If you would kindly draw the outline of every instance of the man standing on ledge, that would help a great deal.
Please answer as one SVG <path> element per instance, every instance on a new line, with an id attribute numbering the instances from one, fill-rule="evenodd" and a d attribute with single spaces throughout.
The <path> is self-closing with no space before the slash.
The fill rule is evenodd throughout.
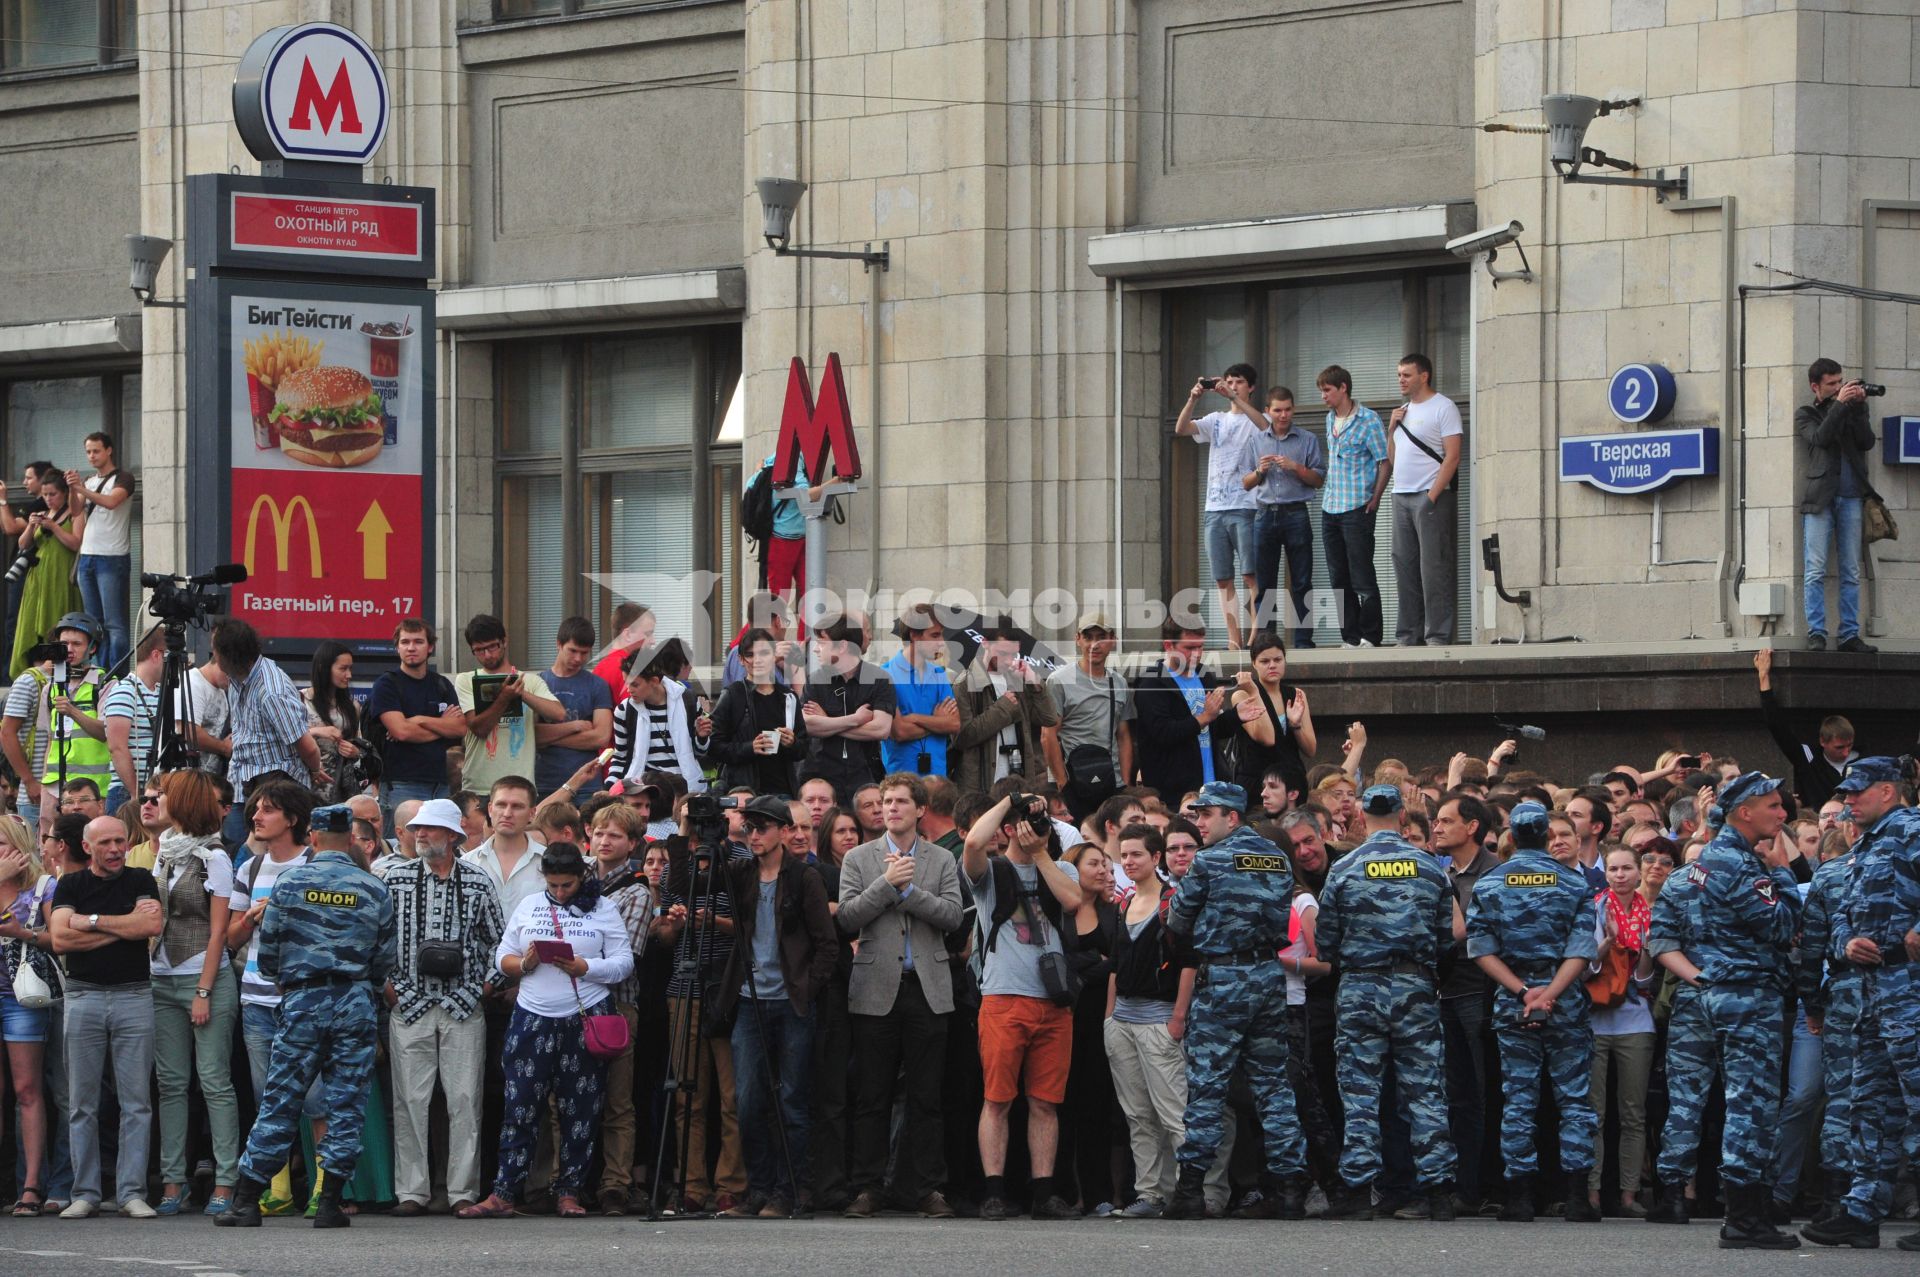
<path id="1" fill-rule="evenodd" d="M 260 1227 L 259 1197 L 289 1155 L 302 1098 L 323 1065 L 328 1076 L 329 1120 L 316 1154 L 325 1176 L 313 1227 L 342 1228 L 352 1225 L 341 1206 L 341 1195 L 357 1164 L 377 1035 L 376 999 L 396 966 L 397 944 L 394 909 L 388 888 L 349 853 L 352 811 L 343 805 L 314 810 L 310 828 L 317 853 L 311 862 L 284 874 L 275 885 L 259 930 L 259 970 L 277 982 L 284 996 L 260 1109 L 244 1153 L 233 1207 L 214 1221 L 220 1227 Z"/>
<path id="2" fill-rule="evenodd" d="M 1393 559 L 1398 591 L 1397 645 L 1404 647 L 1450 644 L 1454 638 L 1456 503 L 1454 481 L 1462 459 L 1463 426 L 1456 404 L 1433 388 L 1433 364 L 1424 354 L 1409 353 L 1398 364 L 1399 389 L 1408 402 L 1393 411 L 1389 424 L 1388 457 L 1393 476 Z"/>
<path id="3" fill-rule="evenodd" d="M 1814 402 L 1799 406 L 1794 416 L 1794 436 L 1803 474 L 1800 508 L 1803 518 L 1803 602 L 1809 650 L 1819 651 L 1827 648 L 1826 578 L 1830 543 L 1837 550 L 1839 574 L 1839 651 L 1866 655 L 1876 651 L 1860 635 L 1859 588 L 1861 570 L 1863 498 L 1871 490 L 1866 477 L 1868 456 L 1876 437 L 1865 411 L 1865 385 L 1859 381 L 1844 381 L 1840 363 L 1825 357 L 1814 360 L 1807 371 Z"/>

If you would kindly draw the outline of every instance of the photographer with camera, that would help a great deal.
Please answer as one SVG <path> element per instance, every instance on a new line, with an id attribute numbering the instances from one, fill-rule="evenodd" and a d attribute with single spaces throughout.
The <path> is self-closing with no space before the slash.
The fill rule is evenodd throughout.
<path id="1" fill-rule="evenodd" d="M 18 539 L 19 551 L 7 573 L 7 581 L 20 585 L 21 599 L 11 663 L 11 677 L 18 678 L 30 663 L 29 652 L 62 615 L 82 612 L 81 593 L 74 580 L 75 563 L 83 532 L 83 517 L 69 505 L 67 481 L 58 471 L 50 470 L 41 475 L 39 493 L 46 508 L 28 515 Z"/>
<path id="2" fill-rule="evenodd" d="M 1027 1097 L 1032 1216 L 1037 1219 L 1074 1219 L 1079 1213 L 1054 1191 L 1054 1165 L 1058 1141 L 1058 1106 L 1064 1102 L 1072 1054 L 1073 1010 L 1080 984 L 1064 953 L 1073 930 L 1069 915 L 1080 907 L 1082 894 L 1074 866 L 1058 861 L 1058 838 L 1044 798 L 1013 792 L 983 812 L 966 835 L 961 867 L 976 900 L 983 932 L 981 998 L 978 1027 L 985 1100 L 979 1125 L 979 1145 L 986 1186 L 979 1216 L 987 1221 L 1011 1218 L 1016 1212 L 1007 1199 L 1004 1181 L 1010 1108 L 1024 1084 Z M 1005 856 L 988 855 L 999 839 L 1005 840 Z"/>
<path id="3" fill-rule="evenodd" d="M 1803 602 L 1809 650 L 1827 648 L 1826 578 L 1830 545 L 1837 550 L 1839 583 L 1838 651 L 1869 655 L 1877 650 L 1862 639 L 1859 609 L 1859 585 L 1864 548 L 1862 522 L 1865 499 L 1874 493 L 1867 477 L 1868 455 L 1877 440 L 1865 408 L 1865 399 L 1885 389 L 1856 380 L 1844 380 L 1840 363 L 1822 356 L 1809 366 L 1807 375 L 1814 399 L 1795 411 L 1794 432 L 1802 481 L 1800 507 L 1803 518 Z"/>
<path id="4" fill-rule="evenodd" d="M 0 478 L 0 535 L 17 540 L 28 527 L 27 520 L 30 515 L 47 509 L 39 494 L 40 477 L 54 469 L 51 461 L 28 461 L 23 468 L 23 499 L 10 500 L 6 481 Z M 15 643 L 16 625 L 21 603 L 21 583 L 9 575 L 6 586 L 4 630 L 0 632 L 0 650 L 10 659 Z"/>
<path id="5" fill-rule="evenodd" d="M 58 621 L 51 641 L 29 649 L 34 663 L 17 679 L 0 724 L 0 746 L 22 779 L 21 809 L 24 816 L 30 811 L 44 834 L 60 811 L 62 791 L 73 781 L 90 781 L 98 795 L 110 784 L 111 758 L 105 725 L 99 716 L 106 691 L 104 672 L 87 664 L 98 626 L 92 618 L 72 612 Z M 23 745 L 20 733 L 24 723 L 32 724 L 30 740 Z M 26 751 L 33 749 L 31 764 Z"/>

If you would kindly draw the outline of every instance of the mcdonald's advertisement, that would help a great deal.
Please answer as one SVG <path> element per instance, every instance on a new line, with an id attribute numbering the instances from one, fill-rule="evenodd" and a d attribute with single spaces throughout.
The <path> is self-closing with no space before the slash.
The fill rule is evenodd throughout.
<path id="1" fill-rule="evenodd" d="M 224 365 L 224 441 L 230 462 L 230 558 L 247 566 L 248 580 L 232 589 L 230 609 L 268 638 L 298 642 L 331 638 L 352 644 L 386 642 L 400 618 L 424 613 L 423 476 L 431 426 L 432 310 L 418 290 L 275 282 L 252 288 L 238 282 L 221 298 L 220 352 Z"/>

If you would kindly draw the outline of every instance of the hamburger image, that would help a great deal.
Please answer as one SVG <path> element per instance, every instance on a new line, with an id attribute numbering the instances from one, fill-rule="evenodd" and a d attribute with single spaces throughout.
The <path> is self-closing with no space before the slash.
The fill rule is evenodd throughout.
<path id="1" fill-rule="evenodd" d="M 355 369 L 334 365 L 291 371 L 280 378 L 271 417 L 284 455 L 305 464 L 335 469 L 367 464 L 381 452 L 384 440 L 383 403 L 367 377 Z"/>

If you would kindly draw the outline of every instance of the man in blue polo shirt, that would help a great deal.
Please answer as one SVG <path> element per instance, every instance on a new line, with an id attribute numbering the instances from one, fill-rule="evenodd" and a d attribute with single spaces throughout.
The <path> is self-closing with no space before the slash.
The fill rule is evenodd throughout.
<path id="1" fill-rule="evenodd" d="M 945 650 L 944 630 L 929 604 L 918 604 L 906 610 L 897 628 L 903 649 L 884 666 L 894 685 L 896 705 L 889 738 L 880 743 L 885 772 L 947 776 L 947 745 L 960 726 L 959 713 L 946 670 L 934 662 Z"/>

